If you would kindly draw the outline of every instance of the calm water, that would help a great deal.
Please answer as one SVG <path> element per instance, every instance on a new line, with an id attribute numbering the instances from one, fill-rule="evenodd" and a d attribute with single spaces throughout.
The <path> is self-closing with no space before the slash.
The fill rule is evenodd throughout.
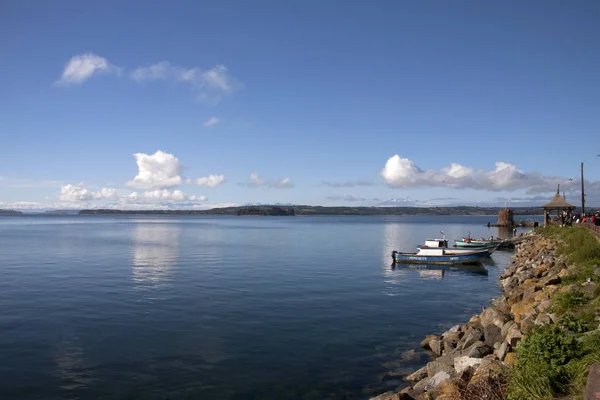
<path id="1" fill-rule="evenodd" d="M 405 371 L 425 361 L 424 354 L 402 361 L 400 354 L 417 346 L 424 335 L 467 320 L 500 293 L 496 279 L 510 260 L 510 253 L 496 252 L 490 262 L 482 268 L 425 269 L 390 266 L 391 250 L 408 250 L 442 230 L 450 240 L 471 233 L 474 237 L 498 235 L 498 229 L 483 227 L 492 217 L 224 217 L 0 216 L 0 399 L 360 399 L 400 382 L 382 375 L 390 370 Z"/>

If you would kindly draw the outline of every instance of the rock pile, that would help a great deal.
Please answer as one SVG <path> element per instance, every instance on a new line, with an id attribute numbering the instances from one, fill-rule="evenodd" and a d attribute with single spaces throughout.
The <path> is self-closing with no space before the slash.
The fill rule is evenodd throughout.
<path id="1" fill-rule="evenodd" d="M 473 316 L 466 324 L 455 326 L 440 335 L 429 335 L 421 343 L 421 347 L 432 352 L 435 358 L 422 368 L 404 378 L 412 384 L 397 393 L 387 392 L 370 400 L 431 399 L 454 399 L 483 397 L 483 392 L 503 385 L 501 376 L 517 362 L 514 350 L 535 326 L 555 323 L 558 317 L 550 311 L 551 297 L 555 292 L 580 289 L 567 286 L 559 288 L 558 284 L 569 272 L 565 256 L 556 256 L 556 242 L 532 232 L 527 235 L 528 239 L 517 245 L 515 253 L 510 264 L 500 277 L 503 295 L 492 301 L 492 306 L 483 310 L 481 314 Z"/>

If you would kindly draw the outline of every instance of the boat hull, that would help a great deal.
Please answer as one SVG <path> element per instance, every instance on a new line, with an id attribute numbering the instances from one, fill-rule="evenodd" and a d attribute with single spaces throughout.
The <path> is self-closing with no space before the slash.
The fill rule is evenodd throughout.
<path id="1" fill-rule="evenodd" d="M 422 255 L 415 253 L 407 253 L 397 252 L 395 255 L 395 262 L 398 263 L 425 264 L 444 265 L 467 264 L 476 264 L 480 263 L 490 256 L 489 250 L 483 250 L 481 251 L 476 251 L 469 253 L 454 253 L 438 255 Z"/>
<path id="2" fill-rule="evenodd" d="M 489 250 L 490 254 L 492 254 L 498 247 L 499 246 L 495 244 L 493 245 L 489 245 L 474 247 L 462 247 L 444 248 L 446 249 L 446 253 L 459 254 L 471 253 L 471 252 L 479 250 Z M 417 250 L 423 249 L 423 247 L 418 245 Z"/>

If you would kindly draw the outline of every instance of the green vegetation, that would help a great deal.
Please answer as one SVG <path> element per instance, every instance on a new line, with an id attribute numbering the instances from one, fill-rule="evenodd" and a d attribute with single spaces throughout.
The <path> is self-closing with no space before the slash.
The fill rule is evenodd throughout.
<path id="1" fill-rule="evenodd" d="M 588 303 L 590 299 L 586 294 L 578 290 L 568 292 L 560 293 L 556 293 L 553 297 L 552 308 L 551 306 L 552 311 L 560 315 L 577 308 Z"/>
<path id="2" fill-rule="evenodd" d="M 551 311 L 560 317 L 558 325 L 536 328 L 517 349 L 518 360 L 510 375 L 508 394 L 509 400 L 528 399 L 552 399 L 558 396 L 568 395 L 575 399 L 581 398 L 586 383 L 589 366 L 596 362 L 600 362 L 600 332 L 595 310 L 600 309 L 600 245 L 594 236 L 582 227 L 560 228 L 556 226 L 538 229 L 544 236 L 553 238 L 560 244 L 556 251 L 560 255 L 566 255 L 570 274 L 561 281 L 562 289 L 552 297 Z M 593 293 L 585 289 L 585 283 L 593 288 Z"/>
<path id="3" fill-rule="evenodd" d="M 570 313 L 565 314 L 561 319 L 559 323 L 561 327 L 571 332 L 576 333 L 583 333 L 588 331 L 592 329 L 595 319 L 595 313 L 591 310 L 582 311 L 579 315 L 574 315 Z"/>
<path id="4" fill-rule="evenodd" d="M 294 216 L 295 214 L 294 209 L 290 207 L 286 208 L 278 207 L 259 207 L 254 206 L 250 207 L 244 207 L 239 209 L 237 215 L 242 216 L 242 215 L 255 216 Z"/>
<path id="5" fill-rule="evenodd" d="M 534 331 L 518 349 L 519 359 L 512 373 L 509 385 L 509 400 L 532 399 L 552 399 L 555 394 L 563 394 L 567 392 L 571 378 L 567 364 L 580 355 L 581 349 L 575 337 L 562 328 L 554 326 L 546 326 Z"/>

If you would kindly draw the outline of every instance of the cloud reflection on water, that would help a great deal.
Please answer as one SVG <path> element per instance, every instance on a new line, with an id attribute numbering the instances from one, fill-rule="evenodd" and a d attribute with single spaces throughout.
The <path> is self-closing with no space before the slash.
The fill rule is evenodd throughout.
<path id="1" fill-rule="evenodd" d="M 169 278 L 175 265 L 177 264 L 179 256 L 179 246 L 180 228 L 179 224 L 169 223 L 154 223 L 146 221 L 136 223 L 132 233 L 133 255 L 133 261 L 132 270 L 133 280 L 139 287 L 157 287 L 165 283 Z"/>

